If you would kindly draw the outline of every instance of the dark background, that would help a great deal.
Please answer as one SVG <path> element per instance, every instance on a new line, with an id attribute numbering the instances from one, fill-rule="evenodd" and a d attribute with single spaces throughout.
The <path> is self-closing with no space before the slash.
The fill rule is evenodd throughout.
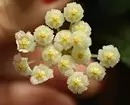
<path id="1" fill-rule="evenodd" d="M 116 46 L 119 50 L 121 54 L 121 60 L 117 65 L 117 66 L 112 69 L 107 70 L 107 75 L 103 81 L 104 85 L 103 89 L 95 96 L 88 99 L 78 99 L 79 105 L 130 105 L 130 0 L 77 0 L 77 2 L 81 3 L 81 4 L 85 10 L 85 16 L 83 20 L 87 21 L 90 25 L 92 28 L 92 34 L 93 44 L 91 48 L 93 53 L 97 52 L 100 47 L 101 49 L 103 45 L 112 44 Z"/>

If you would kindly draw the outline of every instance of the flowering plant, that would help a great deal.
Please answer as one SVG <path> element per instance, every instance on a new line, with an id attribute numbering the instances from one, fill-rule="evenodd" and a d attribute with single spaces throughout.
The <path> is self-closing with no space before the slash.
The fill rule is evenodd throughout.
<path id="1" fill-rule="evenodd" d="M 120 57 L 120 54 L 117 48 L 112 45 L 107 45 L 102 47 L 104 48 L 100 49 L 99 48 L 98 54 L 92 54 L 89 47 L 92 45 L 92 41 L 90 36 L 92 30 L 88 23 L 83 21 L 82 20 L 84 12 L 84 11 L 80 4 L 73 2 L 74 3 L 70 3 L 64 8 L 64 12 L 63 14 L 60 10 L 54 9 L 52 9 L 46 13 L 45 17 L 45 21 L 46 25 L 42 25 L 36 28 L 32 36 L 31 32 L 29 32 L 25 33 L 24 31 L 18 31 L 15 35 L 17 47 L 17 50 L 22 53 L 26 53 L 33 52 L 35 51 L 36 47 L 38 47 L 42 49 L 42 53 L 41 54 L 43 63 L 36 65 L 32 70 L 29 65 L 33 62 L 37 62 L 37 60 L 33 61 L 28 61 L 28 57 L 23 57 L 19 54 L 21 53 L 15 55 L 14 58 L 13 63 L 15 67 L 15 68 L 21 75 L 26 76 L 30 76 L 30 82 L 35 85 L 40 84 L 54 77 L 52 67 L 56 65 L 57 65 L 58 69 L 60 73 L 68 78 L 67 83 L 69 90 L 76 94 L 80 94 L 87 90 L 87 88 L 89 84 L 89 79 L 93 79 L 99 81 L 103 79 L 106 74 L 106 68 L 114 67 L 119 61 Z M 61 27 L 65 21 L 65 20 L 71 23 L 69 29 L 61 29 Z M 82 65 L 86 66 L 86 70 L 82 72 L 78 72 L 76 69 L 78 65 Z M 98 58 L 96 59 L 100 62 L 91 62 L 92 58 Z M 57 32 L 54 31 L 57 30 Z"/>

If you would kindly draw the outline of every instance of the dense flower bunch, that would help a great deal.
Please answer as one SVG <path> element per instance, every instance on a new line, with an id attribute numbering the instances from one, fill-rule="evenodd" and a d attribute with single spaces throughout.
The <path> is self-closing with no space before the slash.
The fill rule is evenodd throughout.
<path id="1" fill-rule="evenodd" d="M 32 84 L 37 85 L 35 84 L 40 84 L 54 77 L 53 72 L 54 70 L 51 68 L 56 64 L 60 73 L 68 78 L 67 83 L 69 90 L 76 94 L 80 94 L 87 90 L 87 88 L 89 84 L 89 79 L 93 79 L 99 81 L 101 81 L 104 77 L 106 73 L 106 68 L 114 67 L 119 61 L 120 57 L 120 55 L 118 49 L 112 45 L 109 45 L 103 46 L 103 48 L 99 50 L 97 55 L 93 54 L 92 55 L 89 47 L 92 45 L 92 41 L 90 36 L 91 34 L 91 28 L 87 22 L 82 21 L 84 11 L 80 4 L 73 2 L 74 3 L 70 3 L 64 8 L 64 12 L 63 14 L 60 10 L 54 9 L 52 9 L 46 13 L 45 17 L 45 21 L 46 25 L 42 25 L 36 28 L 33 34 L 33 35 L 29 32 L 25 33 L 24 31 L 20 31 L 15 34 L 16 42 L 17 46 L 17 50 L 22 53 L 26 53 L 33 52 L 35 51 L 36 47 L 38 47 L 42 49 L 42 59 L 44 63 L 37 65 L 32 69 L 31 69 L 29 65 L 32 61 L 28 61 L 28 58 L 24 57 L 20 57 L 22 56 L 20 54 L 16 54 L 14 57 L 13 63 L 16 69 L 21 75 L 25 76 L 29 76 Z M 86 66 L 86 70 L 82 72 L 75 71 L 78 65 L 82 65 Z M 60 29 L 63 24 L 66 21 L 70 22 L 70 27 L 67 31 L 67 29 Z M 94 58 L 98 58 L 96 62 L 92 62 L 90 61 Z M 35 62 L 38 60 L 36 60 L 32 62 Z"/>

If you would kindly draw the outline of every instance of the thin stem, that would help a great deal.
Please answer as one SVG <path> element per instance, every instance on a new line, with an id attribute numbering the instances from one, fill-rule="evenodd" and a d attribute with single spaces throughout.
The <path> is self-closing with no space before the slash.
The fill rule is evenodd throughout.
<path id="1" fill-rule="evenodd" d="M 33 60 L 28 62 L 28 64 L 31 64 L 35 62 L 39 62 L 43 60 L 40 58 L 39 59 Z"/>
<path id="2" fill-rule="evenodd" d="M 60 28 L 58 28 L 57 31 L 58 33 L 60 30 Z"/>
<path id="3" fill-rule="evenodd" d="M 71 29 L 73 25 L 73 23 L 70 23 L 70 25 L 69 29 L 71 30 Z"/>
<path id="4" fill-rule="evenodd" d="M 96 54 L 92 54 L 92 58 L 97 58 L 99 56 Z"/>

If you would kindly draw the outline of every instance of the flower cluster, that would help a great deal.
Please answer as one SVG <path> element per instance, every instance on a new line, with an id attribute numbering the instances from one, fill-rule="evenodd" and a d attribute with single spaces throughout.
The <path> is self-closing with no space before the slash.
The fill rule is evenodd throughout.
<path id="1" fill-rule="evenodd" d="M 84 11 L 80 4 L 73 2 L 73 3 L 66 4 L 68 5 L 64 8 L 64 10 L 63 14 L 60 10 L 56 9 L 52 9 L 46 13 L 45 17 L 45 21 L 46 25 L 42 25 L 36 28 L 33 34 L 30 32 L 25 33 L 24 31 L 20 31 L 15 34 L 17 49 L 20 52 L 18 55 L 17 53 L 14 57 L 13 63 L 15 68 L 21 75 L 30 77 L 30 82 L 35 85 L 40 84 L 54 77 L 53 70 L 53 66 L 57 65 L 57 67 L 62 76 L 66 76 L 67 80 L 68 89 L 74 93 L 76 94 L 80 94 L 87 90 L 89 84 L 89 80 L 92 79 L 98 81 L 100 81 L 105 77 L 107 68 L 113 67 L 119 62 L 120 58 L 120 54 L 117 48 L 112 45 L 107 45 L 102 47 L 104 48 L 100 49 L 99 48 L 98 54 L 92 54 L 90 50 L 90 46 L 92 45 L 92 40 L 90 36 L 92 30 L 88 23 L 83 21 L 82 19 L 84 15 Z M 40 64 L 33 67 L 32 69 L 29 65 L 34 62 L 37 62 L 37 58 L 32 61 L 28 61 L 28 58 L 22 57 L 21 56 L 20 53 L 25 53 L 27 53 L 35 51 L 36 47 L 42 48 L 41 53 Z M 81 72 L 78 72 L 76 68 L 79 66 L 77 65 L 82 65 L 87 66 L 85 70 Z M 66 29 L 61 28 L 63 25 L 65 21 L 70 22 L 70 28 Z M 97 58 L 96 62 L 92 61 L 93 58 Z M 43 60 L 44 64 L 41 62 Z"/>

